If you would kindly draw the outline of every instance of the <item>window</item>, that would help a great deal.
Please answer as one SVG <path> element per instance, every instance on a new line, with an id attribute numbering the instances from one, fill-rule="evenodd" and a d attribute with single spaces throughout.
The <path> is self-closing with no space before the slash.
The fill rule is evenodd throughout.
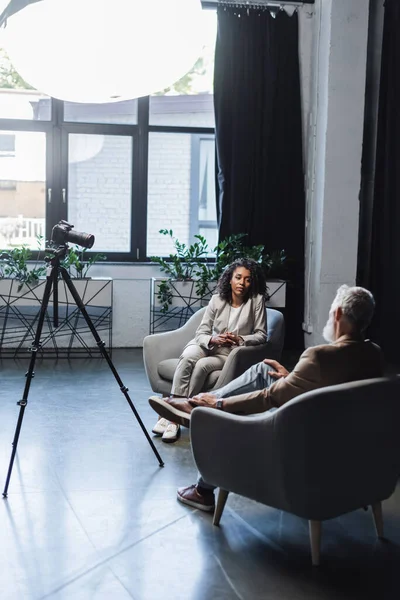
<path id="1" fill-rule="evenodd" d="M 68 221 L 74 224 L 76 230 L 94 233 L 96 238 L 95 247 L 97 252 L 129 252 L 131 236 L 131 192 L 132 170 L 132 138 L 127 136 L 81 134 L 70 134 L 68 150 Z"/>
<path id="2" fill-rule="evenodd" d="M 167 239 L 159 234 L 160 228 L 170 228 L 181 241 L 191 242 L 198 232 L 206 237 L 212 248 L 216 242 L 214 115 L 212 85 L 216 22 L 216 11 L 204 11 L 205 44 L 203 53 L 191 70 L 180 81 L 150 97 L 107 104 L 78 104 L 49 98 L 30 88 L 15 71 L 6 56 L 0 51 L 0 210 L 0 245 L 4 247 L 20 243 L 22 239 L 34 250 L 37 246 L 36 234 L 50 238 L 53 226 L 62 219 L 70 220 L 76 230 L 94 234 L 97 239 L 92 251 L 105 253 L 110 260 L 125 261 L 145 260 L 152 255 L 168 254 L 171 250 Z"/>
<path id="3" fill-rule="evenodd" d="M 5 133 L 0 133 L 0 157 L 6 157 L 10 158 L 15 156 L 15 134 Z"/>
<path id="4" fill-rule="evenodd" d="M 191 232 L 192 236 L 198 233 L 206 238 L 209 246 L 212 250 L 217 244 L 217 222 L 215 176 L 215 140 L 214 136 L 199 135 L 193 136 L 192 145 L 192 165 L 193 191 L 192 199 L 193 209 L 193 217 L 191 223 Z"/>
<path id="5" fill-rule="evenodd" d="M 37 236 L 45 234 L 46 180 L 46 134 L 38 132 L 17 131 L 19 132 L 0 132 L 0 194 L 0 247 L 4 249 L 24 244 L 36 249 L 38 245 Z"/>
<path id="6" fill-rule="evenodd" d="M 148 181 L 147 232 L 147 255 L 167 255 L 173 250 L 169 239 L 159 234 L 161 228 L 172 229 L 176 237 L 183 243 L 189 244 L 191 215 L 191 134 L 168 133 L 150 133 L 149 142 Z"/>
<path id="7" fill-rule="evenodd" d="M 124 101 L 116 103 L 102 104 L 81 104 L 69 102 L 64 102 L 64 120 L 70 122 L 101 123 L 113 124 L 111 123 L 126 124 L 137 124 L 137 112 L 138 100 L 134 100 Z"/>
<path id="8" fill-rule="evenodd" d="M 147 241 L 147 255 L 168 255 L 173 249 L 170 239 L 159 234 L 161 228 L 172 229 L 179 241 L 188 244 L 193 243 L 195 234 L 202 234 L 207 240 L 211 249 L 217 245 L 217 227 L 215 193 L 215 146 L 214 135 L 162 133 L 150 133 L 148 170 Z"/>
<path id="9" fill-rule="evenodd" d="M 0 190 L 16 190 L 17 184 L 17 182 L 13 180 L 4 180 L 0 179 Z"/>

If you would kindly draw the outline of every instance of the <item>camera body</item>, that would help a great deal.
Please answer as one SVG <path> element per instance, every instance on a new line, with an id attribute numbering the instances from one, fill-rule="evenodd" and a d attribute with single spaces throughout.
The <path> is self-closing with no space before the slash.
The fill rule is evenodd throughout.
<path id="1" fill-rule="evenodd" d="M 62 220 L 52 228 L 52 233 L 51 240 L 54 244 L 59 245 L 64 245 L 68 243 L 73 243 L 88 249 L 92 248 L 95 240 L 95 236 L 84 232 L 73 231 L 74 226 L 66 221 Z"/>

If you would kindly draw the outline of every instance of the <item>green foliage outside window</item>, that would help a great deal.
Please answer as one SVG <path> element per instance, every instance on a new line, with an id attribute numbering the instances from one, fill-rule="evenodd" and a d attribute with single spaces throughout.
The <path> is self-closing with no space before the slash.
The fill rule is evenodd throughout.
<path id="1" fill-rule="evenodd" d="M 0 89 L 28 89 L 32 90 L 34 88 L 24 81 L 22 77 L 18 73 L 13 66 L 7 54 L 4 49 L 0 48 Z"/>

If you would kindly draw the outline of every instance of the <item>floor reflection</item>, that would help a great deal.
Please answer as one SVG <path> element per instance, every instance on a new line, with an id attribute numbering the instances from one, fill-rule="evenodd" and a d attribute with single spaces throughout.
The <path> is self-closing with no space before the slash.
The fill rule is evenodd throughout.
<path id="1" fill-rule="evenodd" d="M 186 430 L 177 444 L 167 445 L 154 437 L 154 442 L 166 465 L 162 469 L 106 364 L 101 361 L 46 361 L 38 362 L 25 415 L 8 497 L 0 504 L 2 600 L 37 600 L 47 598 L 58 600 L 151 599 L 161 596 L 183 600 L 225 599 L 262 599 L 331 600 L 356 598 L 393 599 L 399 596 L 397 573 L 400 562 L 400 489 L 383 506 L 388 542 L 376 542 L 371 514 L 361 511 L 327 522 L 324 528 L 322 566 L 318 569 L 311 568 L 307 522 L 231 494 L 219 528 L 213 527 L 210 515 L 187 508 L 176 501 L 176 487 L 194 482 L 197 473 L 191 454 L 189 434 Z M 11 361 L 2 361 L 0 399 L 0 476 L 5 480 L 18 413 L 16 402 L 21 396 L 27 364 Z M 154 415 L 147 402 L 150 393 L 139 351 L 114 352 L 114 361 L 148 430 L 153 425 Z"/>

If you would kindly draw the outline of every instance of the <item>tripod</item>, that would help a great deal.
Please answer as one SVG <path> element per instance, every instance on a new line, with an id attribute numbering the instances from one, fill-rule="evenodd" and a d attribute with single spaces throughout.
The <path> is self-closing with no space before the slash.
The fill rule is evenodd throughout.
<path id="1" fill-rule="evenodd" d="M 41 347 L 40 340 L 44 321 L 52 290 L 53 290 L 54 320 L 54 326 L 58 328 L 58 282 L 60 274 L 65 282 L 76 304 L 83 316 L 97 344 L 102 355 L 106 360 L 128 403 L 149 443 L 159 463 L 160 467 L 165 466 L 138 413 L 128 393 L 128 389 L 123 383 L 105 347 L 105 342 L 101 340 L 85 307 L 74 285 L 68 272 L 59 262 L 65 257 L 69 245 L 64 244 L 55 249 L 49 250 L 54 254 L 53 258 L 48 258 L 47 279 L 45 287 L 35 337 L 31 349 L 31 357 L 28 370 L 26 374 L 26 381 L 22 399 L 16 403 L 21 407 L 12 444 L 12 450 L 3 497 L 7 497 L 8 489 L 25 410 L 28 403 L 28 396 L 32 379 L 34 375 L 34 370 L 37 354 Z"/>

